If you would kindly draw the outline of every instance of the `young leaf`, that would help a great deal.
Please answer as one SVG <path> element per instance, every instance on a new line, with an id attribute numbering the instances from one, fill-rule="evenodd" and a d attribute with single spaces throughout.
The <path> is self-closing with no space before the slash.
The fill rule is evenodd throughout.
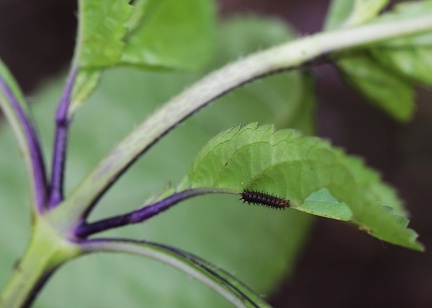
<path id="1" fill-rule="evenodd" d="M 214 38 L 214 22 L 215 8 L 212 0 L 152 0 L 146 6 L 147 10 L 143 19 L 141 16 L 141 23 L 138 27 L 138 22 L 134 22 L 135 29 L 130 34 L 127 39 L 127 44 L 122 54 L 120 61 L 123 64 L 130 64 L 144 66 L 187 69 L 197 69 L 207 63 L 213 50 Z"/>
<path id="2" fill-rule="evenodd" d="M 119 253 L 129 253 L 152 258 L 165 263 L 197 279 L 222 296 L 227 300 L 237 307 L 271 307 L 250 289 L 236 278 L 227 272 L 199 257 L 180 249 L 161 244 L 144 241 L 98 239 L 96 240 L 90 240 L 82 243 L 82 247 L 85 253 L 114 252 Z"/>
<path id="3" fill-rule="evenodd" d="M 326 142 L 314 137 L 304 137 L 292 130 L 274 131 L 272 126 L 267 125 L 259 127 L 255 124 L 249 124 L 243 127 L 239 126 L 220 134 L 210 141 L 197 156 L 184 179 L 179 186 L 178 190 L 203 187 L 224 189 L 239 193 L 246 189 L 260 191 L 278 196 L 291 202 L 293 208 L 301 210 L 305 208 L 305 202 L 316 193 L 325 189 L 338 200 L 322 202 L 323 207 L 306 205 L 307 211 L 313 214 L 345 220 L 350 217 L 346 209 L 347 205 L 352 213 L 351 221 L 374 236 L 386 241 L 409 248 L 421 250 L 422 246 L 415 240 L 416 236 L 413 231 L 400 224 L 401 219 L 396 219 L 395 215 L 389 214 L 388 207 L 393 208 L 397 216 L 404 216 L 400 202 L 389 187 L 381 182 L 378 175 L 363 165 L 358 159 L 346 156 L 341 150 L 333 148 Z M 338 218 L 337 209 L 342 207 Z"/>

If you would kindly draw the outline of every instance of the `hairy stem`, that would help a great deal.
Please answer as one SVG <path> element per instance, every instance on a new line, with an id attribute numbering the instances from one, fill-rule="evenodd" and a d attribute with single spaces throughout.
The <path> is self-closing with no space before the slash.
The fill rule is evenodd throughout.
<path id="1" fill-rule="evenodd" d="M 53 150 L 51 181 L 50 186 L 49 207 L 54 207 L 63 200 L 63 188 L 65 164 L 69 130 L 71 119 L 68 114 L 68 111 L 71 99 L 71 95 L 77 72 L 77 68 L 72 68 L 68 77 L 65 88 L 57 109 L 55 121 L 56 121 L 56 128 L 54 145 Z"/>
<path id="2" fill-rule="evenodd" d="M 58 207 L 52 214 L 53 221 L 57 221 L 61 228 L 66 228 L 65 232 L 70 232 L 82 219 L 86 217 L 96 202 L 117 178 L 144 153 L 162 137 L 184 120 L 217 98 L 241 85 L 265 75 L 299 66 L 319 57 L 330 53 L 362 46 L 388 39 L 425 32 L 432 29 L 432 20 L 430 16 L 413 18 L 401 21 L 388 21 L 376 23 L 355 28 L 350 28 L 321 33 L 277 46 L 241 59 L 210 74 L 187 89 L 155 112 L 112 150 L 83 181 L 65 202 L 62 207 Z"/>

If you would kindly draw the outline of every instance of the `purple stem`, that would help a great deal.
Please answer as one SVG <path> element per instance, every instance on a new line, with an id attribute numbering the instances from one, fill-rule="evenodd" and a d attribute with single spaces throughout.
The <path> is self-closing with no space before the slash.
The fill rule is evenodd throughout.
<path id="1" fill-rule="evenodd" d="M 53 151 L 51 181 L 50 186 L 49 207 L 53 208 L 63 200 L 64 178 L 65 163 L 68 140 L 69 130 L 71 119 L 68 114 L 71 98 L 72 91 L 78 70 L 77 68 L 72 68 L 69 74 L 63 94 L 58 106 L 55 119 L 56 123 L 56 131 Z"/>
<path id="2" fill-rule="evenodd" d="M 112 217 L 89 224 L 84 223 L 79 226 L 78 227 L 75 232 L 76 237 L 81 238 L 85 238 L 92 234 L 123 226 L 142 222 L 168 209 L 178 203 L 186 199 L 199 195 L 220 192 L 222 191 L 211 188 L 198 188 L 196 189 L 190 189 L 176 193 L 160 201 L 131 212 L 117 216 Z"/>
<path id="3" fill-rule="evenodd" d="M 39 213 L 43 213 L 45 205 L 47 192 L 47 184 L 44 161 L 40 144 L 36 131 L 32 123 L 27 116 L 12 91 L 0 75 L 0 86 L 6 97 L 11 104 L 22 127 L 28 146 L 31 162 L 33 181 L 32 180 L 36 209 Z"/>

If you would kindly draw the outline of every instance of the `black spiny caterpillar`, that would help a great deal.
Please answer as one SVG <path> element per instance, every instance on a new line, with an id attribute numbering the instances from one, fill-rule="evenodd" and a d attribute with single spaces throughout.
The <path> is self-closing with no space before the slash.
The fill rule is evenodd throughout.
<path id="1" fill-rule="evenodd" d="M 253 204 L 262 205 L 277 209 L 284 209 L 290 207 L 290 201 L 268 194 L 251 190 L 244 190 L 241 194 L 242 198 L 239 200 L 243 200 L 243 203 L 248 202 L 249 204 Z"/>

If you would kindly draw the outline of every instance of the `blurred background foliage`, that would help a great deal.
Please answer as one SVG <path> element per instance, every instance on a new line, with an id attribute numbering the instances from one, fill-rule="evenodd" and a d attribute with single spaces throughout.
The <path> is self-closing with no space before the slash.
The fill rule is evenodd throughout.
<path id="1" fill-rule="evenodd" d="M 385 180 L 396 186 L 411 213 L 411 227 L 417 231 L 427 250 L 422 254 L 385 244 L 341 222 L 324 219 L 317 220 L 293 272 L 274 293 L 270 301 L 276 307 L 325 307 L 402 306 L 429 307 L 432 303 L 432 260 L 428 247 L 432 244 L 430 214 L 432 159 L 432 121 L 431 92 L 419 89 L 418 105 L 414 120 L 407 125 L 400 125 L 372 107 L 339 80 L 335 71 L 327 65 L 314 68 L 313 73 L 317 78 L 318 108 L 317 127 L 318 135 L 331 139 L 334 144 L 342 146 L 350 153 L 364 156 L 369 164 L 382 172 Z M 294 259 L 296 249 L 305 234 L 281 233 L 281 218 L 295 230 L 308 227 L 308 218 L 300 214 L 271 215 L 267 223 L 256 224 L 252 218 L 271 214 L 267 209 L 250 207 L 242 208 L 232 196 L 207 197 L 182 205 L 144 225 L 128 228 L 122 233 L 130 236 L 151 238 L 189 250 L 229 270 L 260 292 L 272 288 L 272 278 L 282 279 Z M 131 209 L 171 180 L 175 182 L 184 173 L 193 157 L 209 138 L 222 130 L 242 122 L 274 122 L 281 127 L 287 125 L 277 114 L 283 100 L 295 101 L 301 93 L 292 91 L 310 83 L 308 77 L 296 73 L 258 82 L 240 90 L 202 112 L 166 138 L 104 199 L 91 218 L 117 213 L 120 205 L 122 210 Z M 0 0 L 0 55 L 16 77 L 31 101 L 37 102 L 35 113 L 40 131 L 50 131 L 56 102 L 64 79 L 52 80 L 62 76 L 72 55 L 75 33 L 75 0 L 59 1 L 52 0 L 24 1 Z M 98 159 L 160 103 L 166 100 L 198 77 L 197 73 L 143 73 L 136 70 L 115 69 L 105 75 L 101 89 L 77 115 L 72 131 L 67 184 L 70 190 Z M 178 307 L 187 306 L 192 302 L 198 306 L 211 302 L 218 306 L 225 304 L 223 300 L 182 274 L 155 263 L 129 257 L 127 268 L 123 271 L 112 265 L 124 262 L 121 256 L 95 256 L 68 264 L 48 284 L 36 306 L 45 307 L 47 302 L 59 307 L 69 300 L 73 307 L 81 297 L 85 306 L 125 304 L 129 307 L 138 307 L 142 302 L 135 296 L 145 290 L 149 305 L 170 306 L 170 297 L 163 291 L 167 280 L 183 281 L 177 289 L 170 289 Z M 10 134 L 1 132 L 0 168 L 2 176 L 1 212 L 0 221 L 3 233 L 0 246 L 4 248 L 0 270 L 0 286 L 7 279 L 15 258 L 20 255 L 27 237 L 29 216 L 27 196 L 15 183 L 25 183 L 23 167 Z M 219 0 L 219 16 L 223 19 L 241 12 L 252 12 L 289 21 L 298 36 L 320 31 L 329 1 L 235 0 Z M 219 35 L 228 40 L 217 53 L 213 65 L 218 66 L 227 60 L 220 55 L 224 52 L 233 59 L 245 53 L 239 28 L 224 28 Z M 283 35 L 289 35 L 278 22 L 272 22 L 278 38 L 264 35 L 268 45 Z M 264 253 L 259 262 L 260 252 L 269 250 L 264 244 L 273 245 L 274 251 L 285 250 L 277 259 L 269 259 L 270 253 Z M 260 237 L 239 243 L 231 236 L 230 226 L 245 239 L 252 234 Z M 184 228 L 192 222 L 201 225 L 204 240 L 198 239 L 192 228 Z M 262 109 L 244 108 L 242 100 L 263 107 L 264 100 L 271 103 Z M 164 280 L 145 279 L 146 273 L 156 271 Z M 45 151 L 50 147 L 51 135 L 44 134 Z M 233 256 L 232 261 L 221 261 L 226 253 Z M 265 276 L 269 266 L 273 268 L 270 278 Z M 104 303 L 94 291 L 104 295 Z M 252 45 L 247 47 L 256 50 L 261 46 Z M 250 24 L 247 28 L 258 33 Z M 77 288 L 84 280 L 89 282 Z"/>

